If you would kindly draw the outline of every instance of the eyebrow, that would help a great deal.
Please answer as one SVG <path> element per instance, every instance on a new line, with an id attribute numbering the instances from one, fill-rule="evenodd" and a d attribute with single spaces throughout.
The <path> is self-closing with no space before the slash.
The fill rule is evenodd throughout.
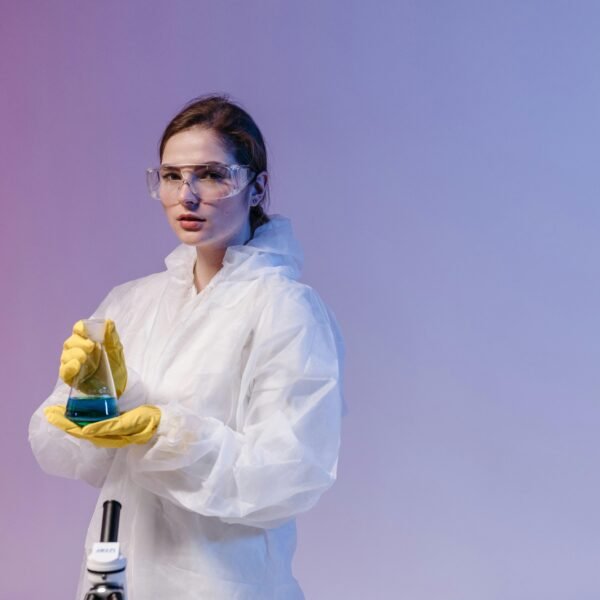
<path id="1" fill-rule="evenodd" d="M 166 168 L 179 169 L 188 167 L 189 168 L 205 166 L 230 166 L 224 163 L 217 161 L 210 161 L 205 163 L 183 164 L 169 164 L 165 163 L 160 165 L 160 168 Z"/>

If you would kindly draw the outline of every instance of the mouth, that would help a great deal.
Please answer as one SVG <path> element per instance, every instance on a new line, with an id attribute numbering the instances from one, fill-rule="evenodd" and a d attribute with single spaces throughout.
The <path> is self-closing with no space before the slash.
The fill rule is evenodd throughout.
<path id="1" fill-rule="evenodd" d="M 205 219 L 200 217 L 192 214 L 184 214 L 177 217 L 177 221 L 184 222 L 204 222 L 207 220 Z"/>

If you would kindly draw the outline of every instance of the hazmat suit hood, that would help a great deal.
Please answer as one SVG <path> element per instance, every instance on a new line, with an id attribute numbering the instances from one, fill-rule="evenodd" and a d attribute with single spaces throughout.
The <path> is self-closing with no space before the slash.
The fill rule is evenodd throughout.
<path id="1" fill-rule="evenodd" d="M 300 278 L 303 260 L 303 255 L 298 241 L 294 236 L 290 220 L 278 215 L 273 215 L 267 223 L 257 228 L 252 239 L 244 245 L 231 246 L 227 250 L 223 260 L 223 267 L 211 282 L 210 288 L 225 279 L 230 282 L 248 281 L 271 273 L 278 273 L 295 280 Z M 175 279 L 188 283 L 193 277 L 193 269 L 197 254 L 195 247 L 182 244 L 164 259 L 168 272 Z"/>

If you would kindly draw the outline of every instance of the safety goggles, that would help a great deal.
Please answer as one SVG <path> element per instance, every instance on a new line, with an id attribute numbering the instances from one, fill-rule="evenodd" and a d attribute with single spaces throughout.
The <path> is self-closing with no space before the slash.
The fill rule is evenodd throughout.
<path id="1" fill-rule="evenodd" d="M 183 185 L 187 185 L 193 194 L 201 200 L 218 200 L 228 198 L 240 192 L 253 180 L 254 172 L 248 166 L 235 164 L 227 165 L 220 163 L 209 163 L 205 164 L 185 165 L 172 165 L 164 164 L 156 168 L 147 168 L 146 173 L 146 179 L 149 192 L 152 198 L 166 202 L 176 201 Z"/>

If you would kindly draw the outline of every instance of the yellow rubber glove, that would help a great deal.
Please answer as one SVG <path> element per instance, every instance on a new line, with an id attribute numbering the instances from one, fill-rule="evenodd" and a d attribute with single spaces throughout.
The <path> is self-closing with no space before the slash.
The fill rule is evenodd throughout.
<path id="1" fill-rule="evenodd" d="M 97 446 L 109 448 L 119 448 L 131 444 L 144 444 L 151 439 L 159 425 L 162 411 L 157 407 L 152 405 L 142 405 L 124 413 L 117 417 L 80 427 L 65 417 L 65 405 L 51 405 L 44 409 L 47 420 L 52 424 L 72 436 L 90 441 Z"/>
<path id="2" fill-rule="evenodd" d="M 89 339 L 83 321 L 78 321 L 73 328 L 73 334 L 64 342 L 59 373 L 60 378 L 68 385 L 72 386 L 77 376 L 81 373 L 80 386 L 85 393 L 85 380 L 91 377 L 98 369 L 100 358 L 100 345 Z M 127 371 L 123 349 L 113 321 L 107 318 L 104 335 L 104 344 L 114 380 L 117 397 L 121 396 L 126 387 L 127 381 Z"/>

